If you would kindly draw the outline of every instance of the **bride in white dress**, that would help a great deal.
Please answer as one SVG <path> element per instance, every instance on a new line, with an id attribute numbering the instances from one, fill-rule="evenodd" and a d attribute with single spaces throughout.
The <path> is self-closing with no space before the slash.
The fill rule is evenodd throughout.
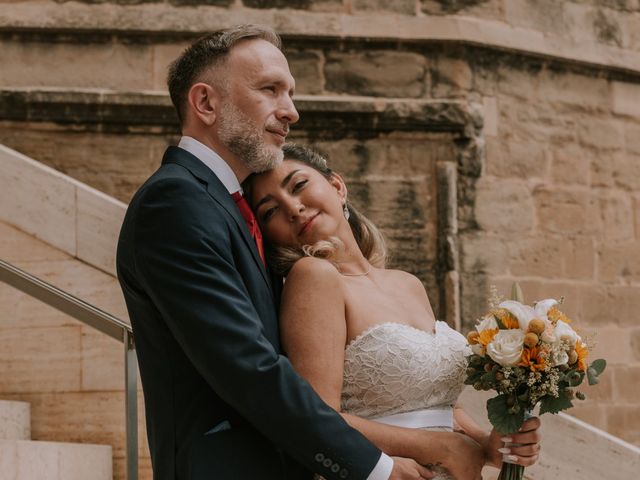
<path id="1" fill-rule="evenodd" d="M 251 177 L 245 188 L 263 233 L 271 267 L 286 275 L 280 314 L 283 347 L 297 371 L 306 378 L 326 403 L 342 413 L 344 418 L 394 460 L 392 478 L 432 478 L 420 465 L 427 465 L 436 472 L 436 479 L 479 480 L 482 466 L 488 464 L 498 467 L 503 460 L 528 466 L 537 461 L 540 441 L 539 420 L 534 418 L 527 421 L 520 432 L 506 438 L 494 431 L 485 433 L 455 404 L 463 386 L 468 352 L 465 338 L 442 321 L 436 321 L 421 280 L 408 273 L 384 268 L 385 252 L 383 240 L 377 229 L 347 202 L 347 189 L 342 179 L 327 167 L 325 159 L 310 149 L 295 145 L 285 145 L 285 162 L 273 170 Z"/>

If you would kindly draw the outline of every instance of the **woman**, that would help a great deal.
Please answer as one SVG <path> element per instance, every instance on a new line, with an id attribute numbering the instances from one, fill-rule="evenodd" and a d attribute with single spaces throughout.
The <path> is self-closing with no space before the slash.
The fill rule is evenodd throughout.
<path id="1" fill-rule="evenodd" d="M 310 149 L 295 145 L 285 145 L 285 162 L 273 170 L 251 177 L 245 188 L 263 233 L 271 267 L 286 276 L 280 314 L 283 347 L 297 371 L 308 380 L 324 401 L 340 412 L 348 422 L 389 455 L 409 457 L 422 464 L 442 464 L 440 478 L 476 479 L 484 463 L 499 466 L 503 460 L 527 466 L 537 462 L 539 450 L 539 419 L 526 421 L 520 432 L 506 439 L 496 432 L 485 433 L 460 409 L 454 407 L 463 385 L 468 351 L 464 337 L 435 318 L 421 281 L 409 273 L 384 268 L 386 253 L 382 237 L 378 230 L 347 201 L 347 188 L 342 178 L 329 169 L 324 158 Z"/>

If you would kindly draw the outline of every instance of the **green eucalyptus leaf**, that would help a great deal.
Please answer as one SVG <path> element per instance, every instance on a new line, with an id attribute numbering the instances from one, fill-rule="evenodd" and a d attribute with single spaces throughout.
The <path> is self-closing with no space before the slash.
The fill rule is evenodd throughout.
<path id="1" fill-rule="evenodd" d="M 595 371 L 598 376 L 605 370 L 606 366 L 606 360 L 602 359 L 598 359 L 593 361 L 589 367 L 590 368 L 594 369 Z"/>
<path id="2" fill-rule="evenodd" d="M 511 295 L 511 300 L 518 301 L 516 302 L 524 303 L 524 298 L 522 290 L 518 282 L 514 282 L 512 286 Z"/>
<path id="3" fill-rule="evenodd" d="M 555 414 L 561 411 L 569 408 L 573 406 L 571 401 L 564 392 L 561 392 L 558 398 L 548 395 L 543 397 L 540 402 L 540 414 L 546 413 L 550 413 Z"/>
<path id="4" fill-rule="evenodd" d="M 498 432 L 502 434 L 507 434 L 517 432 L 521 427 L 524 422 L 525 410 L 521 408 L 516 412 L 510 413 L 510 410 L 513 411 L 513 406 L 508 406 L 507 401 L 508 395 L 503 394 L 495 397 L 487 401 L 487 407 L 488 417 L 491 423 Z"/>
<path id="5" fill-rule="evenodd" d="M 598 375 L 597 371 L 594 368 L 590 367 L 587 370 L 587 376 L 589 385 L 595 385 L 599 383 Z"/>

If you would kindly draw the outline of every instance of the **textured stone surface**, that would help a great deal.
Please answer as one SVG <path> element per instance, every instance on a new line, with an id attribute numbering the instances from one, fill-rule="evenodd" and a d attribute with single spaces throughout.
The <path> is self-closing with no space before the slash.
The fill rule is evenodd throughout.
<path id="1" fill-rule="evenodd" d="M 112 480 L 111 447 L 100 445 L 79 445 L 50 442 L 18 441 L 0 440 L 0 469 L 3 473 L 3 479 L 10 480 L 32 479 L 51 480 L 83 480 L 87 478 L 98 480 Z"/>
<path id="2" fill-rule="evenodd" d="M 13 402 L 4 400 L 0 400 L 0 439 L 5 440 L 29 440 L 31 435 L 30 414 L 30 407 L 28 403 L 24 402 Z"/>

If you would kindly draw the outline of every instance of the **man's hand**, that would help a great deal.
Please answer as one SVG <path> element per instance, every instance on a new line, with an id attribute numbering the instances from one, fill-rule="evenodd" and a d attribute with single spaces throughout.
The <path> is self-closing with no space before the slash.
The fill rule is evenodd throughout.
<path id="1" fill-rule="evenodd" d="M 419 464 L 414 460 L 402 457 L 392 457 L 394 464 L 389 480 L 409 480 L 430 479 L 434 477 L 435 473 L 424 467 Z"/>

